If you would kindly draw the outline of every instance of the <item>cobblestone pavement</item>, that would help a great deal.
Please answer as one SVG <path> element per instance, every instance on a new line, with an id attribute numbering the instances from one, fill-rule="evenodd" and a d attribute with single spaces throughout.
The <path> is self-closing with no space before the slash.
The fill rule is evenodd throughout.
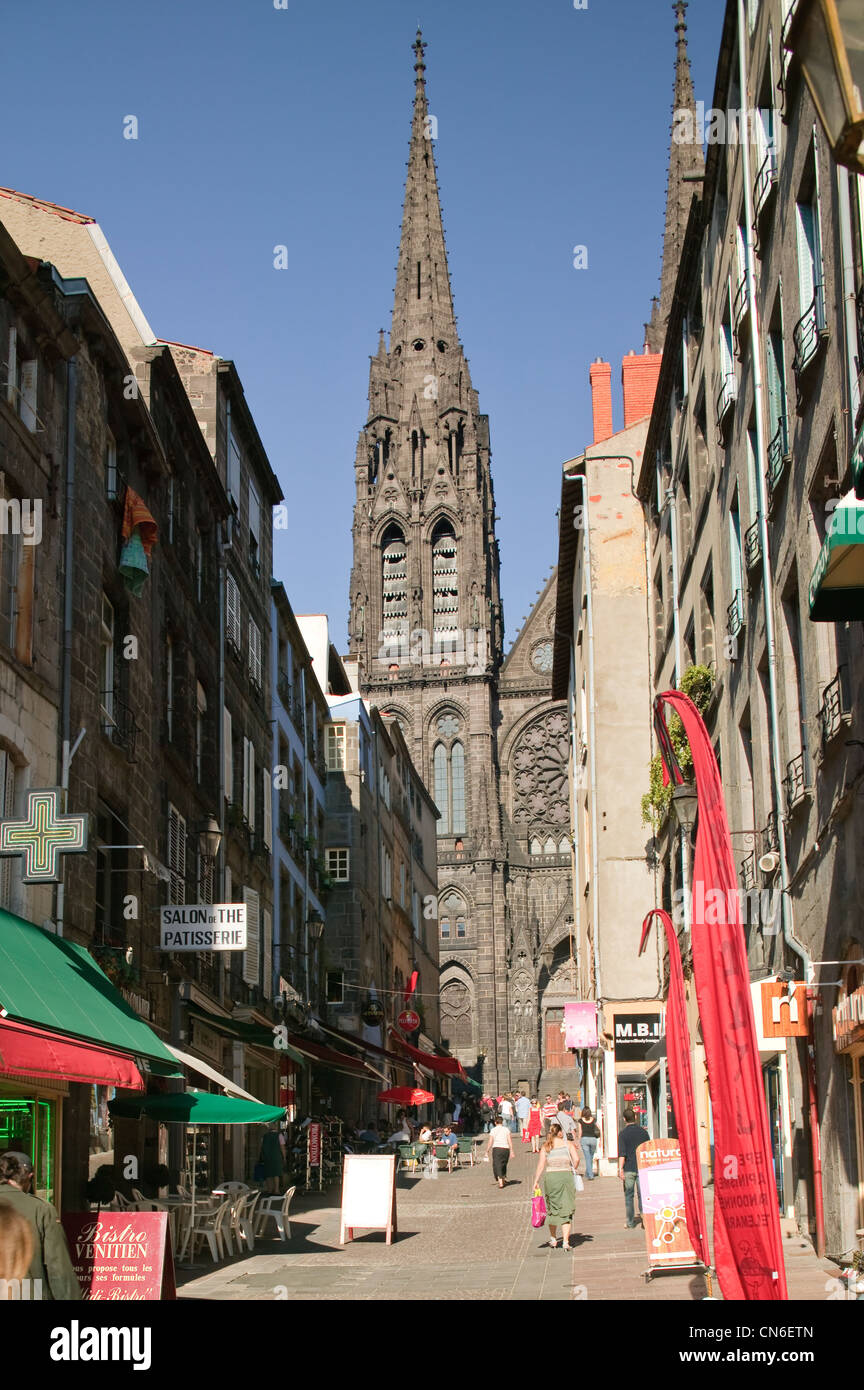
<path id="1" fill-rule="evenodd" d="M 365 1234 L 342 1248 L 339 1244 L 339 1198 L 337 1193 L 299 1197 L 291 1213 L 292 1239 L 288 1248 L 275 1241 L 257 1241 L 254 1254 L 212 1266 L 207 1255 L 199 1255 L 199 1269 L 178 1269 L 179 1298 L 232 1300 L 650 1300 L 699 1300 L 705 1296 L 705 1280 L 700 1274 L 670 1274 L 646 1283 L 642 1276 L 648 1265 L 642 1228 L 625 1229 L 623 1195 L 617 1178 L 595 1178 L 578 1197 L 571 1239 L 577 1246 L 572 1255 L 543 1246 L 549 1232 L 530 1227 L 530 1204 L 534 1159 L 518 1145 L 506 1189 L 495 1186 L 489 1163 L 441 1174 L 435 1180 L 400 1176 L 397 1200 L 398 1234 L 389 1248 L 380 1232 Z M 808 1244 L 791 1240 L 786 1242 L 791 1299 L 824 1299 L 830 1295 L 832 1265 L 817 1260 Z"/>

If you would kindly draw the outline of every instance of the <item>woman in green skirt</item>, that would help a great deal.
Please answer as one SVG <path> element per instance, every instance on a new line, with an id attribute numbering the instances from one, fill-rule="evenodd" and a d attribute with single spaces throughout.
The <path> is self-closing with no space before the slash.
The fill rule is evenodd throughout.
<path id="1" fill-rule="evenodd" d="M 534 1182 L 535 1187 L 539 1186 L 542 1176 L 550 1235 L 548 1245 L 554 1249 L 559 1243 L 555 1232 L 560 1223 L 562 1232 L 562 1248 L 570 1251 L 570 1227 L 575 1205 L 575 1188 L 574 1173 L 579 1161 L 579 1154 L 574 1143 L 568 1139 L 559 1123 L 553 1122 L 550 1126 L 548 1136 L 540 1151 Z"/>

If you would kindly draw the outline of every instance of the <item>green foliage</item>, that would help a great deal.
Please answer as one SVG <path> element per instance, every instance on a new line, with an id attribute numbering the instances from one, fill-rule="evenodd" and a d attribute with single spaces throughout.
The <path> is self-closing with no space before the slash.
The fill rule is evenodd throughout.
<path id="1" fill-rule="evenodd" d="M 651 826 L 655 833 L 662 825 L 668 813 L 672 794 L 672 784 L 663 785 L 663 767 L 661 754 L 658 749 L 649 766 L 649 790 L 643 795 L 641 804 L 643 822 Z M 678 688 L 692 700 L 699 712 L 703 714 L 709 702 L 715 679 L 714 671 L 706 665 L 690 665 L 683 674 Z M 667 720 L 670 739 L 686 781 L 691 777 L 693 769 L 692 755 L 682 722 L 677 714 L 673 714 Z"/>

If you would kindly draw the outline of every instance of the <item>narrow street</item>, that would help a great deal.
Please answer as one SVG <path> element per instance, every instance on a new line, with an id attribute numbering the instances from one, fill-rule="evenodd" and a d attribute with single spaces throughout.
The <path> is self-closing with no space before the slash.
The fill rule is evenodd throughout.
<path id="1" fill-rule="evenodd" d="M 643 1230 L 626 1230 L 620 1183 L 614 1178 L 594 1179 L 578 1197 L 572 1239 L 577 1247 L 571 1255 L 545 1246 L 549 1231 L 531 1228 L 529 1210 L 534 1158 L 518 1147 L 510 1169 L 510 1182 L 503 1192 L 494 1187 L 490 1165 L 482 1163 L 431 1179 L 400 1175 L 397 1200 L 399 1233 L 389 1249 L 381 1233 L 368 1233 L 343 1248 L 339 1246 L 339 1193 L 298 1197 L 292 1209 L 292 1240 L 287 1250 L 275 1241 L 257 1242 L 252 1257 L 234 1258 L 214 1267 L 199 1257 L 199 1269 L 178 1269 L 179 1298 L 242 1300 L 584 1300 L 699 1301 L 706 1295 L 702 1276 L 670 1275 L 645 1282 L 641 1276 L 647 1265 Z M 818 1261 L 811 1248 L 791 1239 L 784 1243 L 791 1300 L 824 1300 L 830 1295 L 833 1265 Z"/>

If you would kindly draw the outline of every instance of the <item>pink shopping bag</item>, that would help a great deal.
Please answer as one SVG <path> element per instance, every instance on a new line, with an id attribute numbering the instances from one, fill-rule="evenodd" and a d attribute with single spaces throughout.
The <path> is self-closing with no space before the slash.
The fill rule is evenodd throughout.
<path id="1" fill-rule="evenodd" d="M 545 1223 L 547 1211 L 545 1200 L 539 1188 L 536 1188 L 532 1200 L 532 1226 L 536 1228 L 542 1227 Z"/>

